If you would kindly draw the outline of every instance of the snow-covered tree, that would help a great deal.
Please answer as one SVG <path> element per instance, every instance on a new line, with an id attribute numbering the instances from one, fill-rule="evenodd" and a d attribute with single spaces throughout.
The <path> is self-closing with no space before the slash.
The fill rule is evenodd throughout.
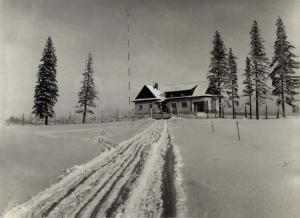
<path id="1" fill-rule="evenodd" d="M 209 72 L 207 77 L 209 81 L 210 85 L 218 96 L 219 106 L 219 117 L 223 116 L 222 115 L 222 99 L 224 95 L 226 87 L 227 77 L 227 60 L 226 49 L 222 39 L 218 31 L 216 31 L 214 37 L 213 44 L 213 48 L 211 52 L 212 57 L 211 58 L 211 62 L 209 66 Z"/>
<path id="2" fill-rule="evenodd" d="M 250 60 L 247 56 L 246 61 L 246 65 L 244 73 L 245 78 L 243 82 L 243 83 L 245 86 L 245 88 L 243 90 L 243 96 L 248 97 L 249 99 L 246 103 L 246 105 L 249 105 L 250 113 L 249 111 L 250 119 L 252 119 L 252 98 L 254 90 L 253 87 L 253 79 L 251 73 L 251 69 Z"/>
<path id="3" fill-rule="evenodd" d="M 266 56 L 265 49 L 263 44 L 264 40 L 262 39 L 258 25 L 256 21 L 254 21 L 252 27 L 250 34 L 251 38 L 251 43 L 250 41 L 251 48 L 249 56 L 251 63 L 251 75 L 253 76 L 254 82 L 253 84 L 255 93 L 256 119 L 259 119 L 259 105 L 264 104 L 268 96 L 269 88 L 267 84 L 267 80 L 269 75 L 269 64 L 268 60 Z"/>
<path id="4" fill-rule="evenodd" d="M 272 69 L 270 76 L 272 80 L 272 85 L 273 87 L 272 94 L 280 98 L 280 101 L 282 109 L 282 114 L 285 118 L 285 103 L 293 107 L 295 99 L 294 96 L 299 93 L 295 90 L 300 87 L 300 83 L 299 76 L 294 75 L 296 74 L 295 69 L 299 69 L 299 63 L 295 60 L 296 56 L 291 50 L 296 48 L 288 42 L 286 34 L 284 24 L 279 16 L 276 23 L 277 28 L 276 33 L 276 40 L 274 46 L 274 55 L 272 59 L 271 65 Z"/>
<path id="5" fill-rule="evenodd" d="M 236 117 L 235 105 L 238 105 L 239 102 L 238 101 L 239 97 L 238 92 L 237 73 L 237 65 L 235 60 L 236 58 L 233 53 L 231 48 L 229 49 L 228 58 L 228 73 L 227 78 L 228 76 L 227 87 L 227 91 L 228 99 L 231 104 L 232 110 L 232 114 L 234 120 Z"/>
<path id="6" fill-rule="evenodd" d="M 55 114 L 53 107 L 57 101 L 58 93 L 58 89 L 56 77 L 56 73 L 57 59 L 55 53 L 55 49 L 51 37 L 48 37 L 42 56 L 37 76 L 37 80 L 35 88 L 34 103 L 33 109 L 32 113 L 38 117 L 45 120 L 45 125 L 48 125 L 48 117 L 52 118 Z"/>
<path id="7" fill-rule="evenodd" d="M 82 86 L 80 92 L 78 93 L 79 99 L 78 101 L 76 113 L 81 113 L 83 114 L 82 123 L 85 123 L 87 113 L 95 114 L 94 113 L 91 109 L 96 107 L 96 105 L 94 101 L 98 98 L 97 96 L 97 92 L 95 88 L 94 80 L 93 76 L 94 72 L 93 66 L 93 60 L 92 55 L 93 54 L 89 53 L 88 58 L 86 65 L 86 67 L 83 74 L 83 79 L 81 82 Z"/>

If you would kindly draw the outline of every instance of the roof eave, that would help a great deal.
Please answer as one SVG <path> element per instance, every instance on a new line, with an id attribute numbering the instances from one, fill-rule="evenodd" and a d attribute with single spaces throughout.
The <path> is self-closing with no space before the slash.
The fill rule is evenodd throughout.
<path id="1" fill-rule="evenodd" d="M 136 99 L 131 101 L 131 102 L 135 102 L 148 101 L 159 101 L 163 99 L 153 98 L 149 98 L 147 99 Z"/>

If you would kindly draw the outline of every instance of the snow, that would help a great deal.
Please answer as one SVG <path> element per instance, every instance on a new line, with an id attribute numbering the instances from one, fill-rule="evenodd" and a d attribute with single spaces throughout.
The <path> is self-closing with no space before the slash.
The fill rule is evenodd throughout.
<path id="1" fill-rule="evenodd" d="M 164 161 L 163 156 L 165 153 L 167 148 L 166 144 L 167 138 L 167 123 L 165 123 L 160 140 L 153 144 L 152 143 L 152 148 L 151 153 L 146 161 L 146 165 L 138 180 L 133 193 L 129 198 L 128 202 L 124 206 L 125 211 L 123 214 L 124 217 L 160 217 L 161 213 L 162 206 L 161 189 L 161 178 Z"/>
<path id="2" fill-rule="evenodd" d="M 182 171 L 182 169 L 184 165 L 180 150 L 179 151 L 179 146 L 173 143 L 172 143 L 175 160 L 174 173 L 176 193 L 176 199 L 177 217 L 178 217 L 182 218 L 187 217 L 187 206 L 186 208 L 187 197 L 185 188 L 184 183 L 184 179 Z M 174 136 L 172 136 L 171 141 L 173 142 L 174 140 Z"/>
<path id="3" fill-rule="evenodd" d="M 149 126 L 154 121 L 148 120 L 141 120 L 137 121 L 127 121 L 96 124 L 74 125 L 24 126 L 11 125 L 1 127 L 0 136 L 0 215 L 12 207 L 28 199 L 35 194 L 61 179 L 61 175 L 73 173 L 79 165 L 88 161 L 104 150 L 107 146 L 97 140 L 101 130 L 105 130 L 106 134 L 105 140 L 115 144 L 128 139 Z"/>
<path id="4" fill-rule="evenodd" d="M 109 215 L 110 208 L 115 207 L 113 213 L 125 217 L 131 216 L 144 217 L 159 217 L 162 211 L 162 179 L 164 164 L 164 157 L 169 145 L 169 136 L 168 125 L 166 121 L 156 121 L 149 127 L 140 133 L 115 147 L 109 150 L 103 152 L 85 164 L 77 166 L 71 170 L 59 181 L 43 191 L 34 196 L 26 202 L 11 209 L 3 217 L 8 218 L 50 217 L 103 217 Z M 140 174 L 136 171 L 137 167 L 143 168 Z M 129 191 L 128 196 L 124 192 L 127 188 Z"/>
<path id="5" fill-rule="evenodd" d="M 172 119 L 170 123 L 175 143 L 178 147 L 184 164 L 181 169 L 188 213 L 187 217 L 220 217 L 224 218 L 281 217 L 300 217 L 300 155 L 300 137 L 299 133 L 300 127 L 300 119 L 260 120 L 238 120 L 240 129 L 241 141 L 237 139 L 236 121 L 228 119 L 196 119 Z M 215 132 L 213 134 L 210 123 L 213 122 Z"/>
<path id="6" fill-rule="evenodd" d="M 5 214 L 4 218 L 55 217 L 103 217 L 109 215 L 115 217 L 160 217 L 164 211 L 164 194 L 163 190 L 166 155 L 168 150 L 172 145 L 174 156 L 174 179 L 176 195 L 176 211 L 178 217 L 220 217 L 224 218 L 281 217 L 300 217 L 300 211 L 300 139 L 298 133 L 300 129 L 300 119 L 241 120 L 219 119 L 195 119 L 173 118 L 168 121 L 163 120 L 155 121 L 149 127 L 150 121 L 141 124 L 143 131 L 124 141 L 103 151 L 85 164 L 70 166 L 60 180 L 37 194 L 25 202 L 11 209 Z M 116 139 L 130 129 L 128 125 L 119 123 L 118 125 L 95 127 L 89 126 L 85 129 L 75 126 L 71 129 L 62 127 L 51 127 L 46 129 L 34 128 L 29 135 L 39 142 L 45 142 L 45 138 L 52 141 L 51 147 L 60 141 L 69 140 L 73 143 L 77 141 L 85 146 L 89 144 L 96 145 L 98 134 L 105 130 L 105 140 L 110 140 Z M 20 129 L 19 135 L 23 142 L 28 142 L 26 138 Z M 239 123 L 241 141 L 238 139 L 236 121 Z M 131 133 L 135 132 L 139 129 L 132 128 Z M 73 149 L 80 149 L 74 145 Z M 212 132 L 212 122 L 214 127 Z"/>
<path id="7" fill-rule="evenodd" d="M 164 93 L 162 93 L 157 89 L 156 89 L 151 85 L 144 85 L 152 92 L 156 99 L 163 99 L 162 94 Z"/>

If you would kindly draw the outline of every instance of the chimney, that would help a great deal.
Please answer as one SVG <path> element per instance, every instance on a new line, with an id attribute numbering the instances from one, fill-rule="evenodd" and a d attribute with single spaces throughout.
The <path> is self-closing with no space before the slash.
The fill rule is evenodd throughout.
<path id="1" fill-rule="evenodd" d="M 153 87 L 153 88 L 158 90 L 159 88 L 158 83 L 156 81 Z"/>

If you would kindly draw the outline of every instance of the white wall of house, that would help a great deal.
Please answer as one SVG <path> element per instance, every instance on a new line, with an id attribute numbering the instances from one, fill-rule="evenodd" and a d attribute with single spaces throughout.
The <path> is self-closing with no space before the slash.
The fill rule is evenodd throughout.
<path id="1" fill-rule="evenodd" d="M 141 102 L 137 103 L 136 101 L 135 106 L 135 113 L 138 115 L 144 114 L 148 112 L 149 112 L 150 104 L 148 103 L 139 103 Z"/>
<path id="2" fill-rule="evenodd" d="M 152 104 L 152 112 L 154 113 L 158 113 L 160 111 L 158 105 L 156 103 L 146 102 L 135 102 L 135 114 L 139 115 L 147 113 L 151 114 L 150 113 L 150 109 Z"/>
<path id="3" fill-rule="evenodd" d="M 209 112 L 210 111 L 211 111 L 216 107 L 216 103 L 214 99 L 209 97 L 203 97 L 205 98 L 197 99 L 193 99 L 192 102 L 194 107 L 194 103 L 201 102 L 208 102 L 207 104 Z M 195 109 L 193 106 L 193 110 L 195 113 Z M 206 109 L 206 106 L 205 107 Z"/>
<path id="4" fill-rule="evenodd" d="M 187 99 L 185 100 L 176 100 L 167 102 L 166 105 L 173 114 L 176 114 L 177 112 L 177 107 L 180 114 L 181 113 L 187 113 L 191 112 L 191 101 Z"/>
<path id="5" fill-rule="evenodd" d="M 211 111 L 215 108 L 216 102 L 212 98 L 206 97 L 202 97 L 204 98 L 185 99 L 180 99 L 166 102 L 168 103 L 166 104 L 170 111 L 172 107 L 172 112 L 175 114 L 177 113 L 177 109 L 178 107 L 179 113 L 190 113 L 195 112 L 195 108 L 194 103 L 200 102 L 208 102 L 208 110 Z M 176 106 L 175 108 L 171 106 L 173 105 L 171 104 L 176 104 Z M 203 103 L 205 104 L 207 103 Z M 206 109 L 206 106 L 205 107 Z"/>
<path id="6" fill-rule="evenodd" d="M 204 97 L 202 98 L 196 98 L 178 99 L 170 100 L 166 103 L 166 107 L 168 108 L 171 113 L 171 110 L 173 114 L 177 114 L 177 107 L 180 114 L 181 113 L 191 113 L 195 112 L 195 108 L 194 103 L 201 102 L 208 102 L 208 107 L 209 111 L 212 111 L 215 107 L 218 111 L 217 104 L 217 102 L 212 98 L 208 97 Z M 152 112 L 155 113 L 159 113 L 160 109 L 157 103 L 145 102 L 135 102 L 135 113 L 138 115 L 142 115 L 148 113 L 150 114 L 150 110 L 151 106 L 149 105 L 152 105 Z"/>

